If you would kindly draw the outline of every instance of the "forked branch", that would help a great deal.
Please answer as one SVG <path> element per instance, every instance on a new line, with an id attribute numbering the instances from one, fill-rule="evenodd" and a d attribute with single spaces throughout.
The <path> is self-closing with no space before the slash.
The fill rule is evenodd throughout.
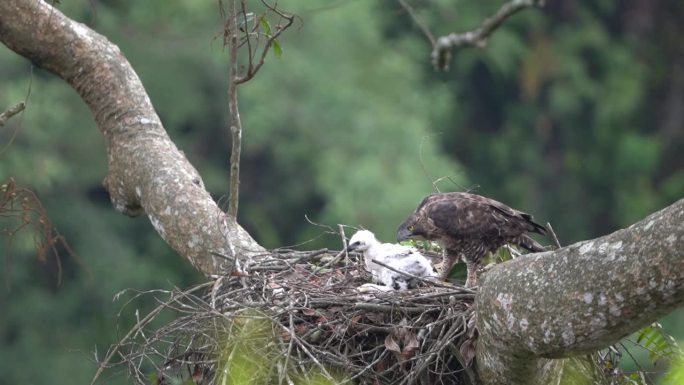
<path id="1" fill-rule="evenodd" d="M 484 47 L 489 36 L 505 22 L 511 16 L 526 8 L 544 6 L 544 0 L 512 0 L 502 5 L 495 14 L 487 18 L 476 28 L 469 31 L 458 33 L 452 33 L 435 39 L 433 35 L 420 19 L 417 17 L 416 13 L 406 0 L 399 0 L 399 2 L 406 10 L 430 41 L 432 43 L 433 49 L 431 56 L 434 65 L 437 69 L 444 70 L 448 69 L 451 57 L 451 53 L 453 49 L 467 46 Z"/>
<path id="2" fill-rule="evenodd" d="M 502 5 L 494 15 L 484 20 L 481 25 L 473 30 L 460 33 L 453 33 L 438 38 L 433 47 L 432 58 L 434 66 L 439 69 L 444 70 L 448 69 L 452 50 L 459 47 L 468 46 L 485 47 L 488 37 L 510 17 L 520 11 L 526 8 L 543 5 L 544 0 L 513 0 Z"/>
<path id="3" fill-rule="evenodd" d="M 229 47 L 230 58 L 228 95 L 229 99 L 229 113 L 231 137 L 232 141 L 230 161 L 230 192 L 228 214 L 231 219 L 236 220 L 238 211 L 239 191 L 239 178 L 242 130 L 237 98 L 237 86 L 252 79 L 263 65 L 268 52 L 273 48 L 276 54 L 280 55 L 281 49 L 277 38 L 294 23 L 294 16 L 281 11 L 277 6 L 268 4 L 265 0 L 260 0 L 266 10 L 257 17 L 252 13 L 247 11 L 246 0 L 228 0 L 228 15 L 225 22 L 224 33 L 224 45 Z M 246 47 L 246 65 L 240 67 L 239 58 L 240 49 Z M 271 27 L 269 19 L 275 15 L 277 19 L 276 27 Z M 220 3 L 222 14 L 225 14 L 222 3 Z"/>

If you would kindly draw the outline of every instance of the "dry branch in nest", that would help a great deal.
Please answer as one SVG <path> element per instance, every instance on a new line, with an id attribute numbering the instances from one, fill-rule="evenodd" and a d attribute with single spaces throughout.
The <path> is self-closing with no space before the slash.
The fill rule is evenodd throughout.
<path id="1" fill-rule="evenodd" d="M 459 286 L 426 284 L 414 290 L 361 293 L 356 288 L 370 281 L 370 275 L 360 268 L 360 264 L 324 251 L 314 252 L 274 252 L 271 258 L 232 274 L 183 292 L 167 292 L 169 298 L 139 322 L 109 353 L 100 368 L 111 366 L 113 357 L 117 355 L 127 364 L 136 383 L 172 384 L 177 382 L 198 384 L 237 383 L 247 370 L 253 383 L 302 383 L 294 379 L 328 378 L 338 382 L 381 384 L 464 384 L 471 373 L 460 347 L 473 346 L 472 311 L 474 292 Z M 164 310 L 175 310 L 174 320 L 152 331 L 149 323 Z"/>

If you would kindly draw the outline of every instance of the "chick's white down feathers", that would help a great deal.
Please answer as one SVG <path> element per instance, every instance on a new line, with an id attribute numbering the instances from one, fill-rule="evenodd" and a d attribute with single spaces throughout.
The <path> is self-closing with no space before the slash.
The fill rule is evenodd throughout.
<path id="1" fill-rule="evenodd" d="M 419 252 L 415 248 L 396 244 L 384 243 L 379 242 L 373 233 L 367 230 L 360 230 L 352 236 L 349 242 L 348 251 L 355 251 L 361 253 L 364 258 L 364 265 L 367 271 L 371 272 L 375 281 L 396 290 L 405 290 L 416 286 L 416 280 L 410 277 L 391 270 L 371 261 L 377 260 L 399 271 L 419 277 L 435 277 L 436 275 L 429 261 Z"/>

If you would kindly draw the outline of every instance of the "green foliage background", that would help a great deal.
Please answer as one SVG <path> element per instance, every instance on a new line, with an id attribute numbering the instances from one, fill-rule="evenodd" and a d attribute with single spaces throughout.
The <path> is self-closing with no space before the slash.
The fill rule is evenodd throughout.
<path id="1" fill-rule="evenodd" d="M 240 222 L 267 248 L 306 243 L 300 248 L 340 247 L 339 239 L 312 225 L 304 217 L 335 228 L 338 223 L 371 228 L 383 241 L 392 241 L 394 229 L 439 177 L 442 191 L 474 189 L 552 222 L 563 244 L 597 236 L 627 225 L 684 196 L 684 35 L 682 2 L 558 0 L 541 10 L 526 11 L 514 17 L 490 39 L 487 49 L 458 50 L 448 73 L 435 73 L 429 62 L 430 46 L 396 1 L 315 1 L 291 0 L 278 3 L 302 17 L 282 40 L 283 56 L 271 57 L 257 78 L 240 89 L 240 105 L 244 128 Z M 34 262 L 30 236 L 17 237 L 11 249 L 5 248 L 0 299 L 0 384 L 86 383 L 94 371 L 93 351 L 101 353 L 134 322 L 135 308 L 143 312 L 153 303 L 138 300 L 118 314 L 125 301 L 111 301 L 118 290 L 186 286 L 203 278 L 164 244 L 145 219 L 128 219 L 114 212 L 100 184 L 107 170 L 103 140 L 82 100 L 61 81 L 0 46 L 0 110 L 24 99 L 30 88 L 27 111 L 0 130 L 0 148 L 17 132 L 13 143 L 0 154 L 0 180 L 12 177 L 37 191 L 50 216 L 79 258 L 63 255 L 63 283 L 58 287 L 55 261 Z M 228 151 L 226 79 L 227 57 L 220 38 L 222 24 L 215 1 L 63 1 L 57 6 L 66 14 L 89 25 L 119 45 L 140 76 L 171 137 L 197 167 L 217 200 L 227 192 Z M 469 29 L 501 4 L 496 1 L 439 0 L 415 3 L 419 14 L 438 34 Z M 683 335 L 681 314 L 664 321 L 665 328 Z M 124 376 L 113 377 L 111 383 L 126 383 Z"/>

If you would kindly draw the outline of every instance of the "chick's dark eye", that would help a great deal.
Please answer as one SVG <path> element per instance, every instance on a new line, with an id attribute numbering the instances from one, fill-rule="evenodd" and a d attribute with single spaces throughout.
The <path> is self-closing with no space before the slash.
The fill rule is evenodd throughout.
<path id="1" fill-rule="evenodd" d="M 409 225 L 407 228 L 407 230 L 412 231 L 414 230 L 414 226 L 413 225 Z"/>

